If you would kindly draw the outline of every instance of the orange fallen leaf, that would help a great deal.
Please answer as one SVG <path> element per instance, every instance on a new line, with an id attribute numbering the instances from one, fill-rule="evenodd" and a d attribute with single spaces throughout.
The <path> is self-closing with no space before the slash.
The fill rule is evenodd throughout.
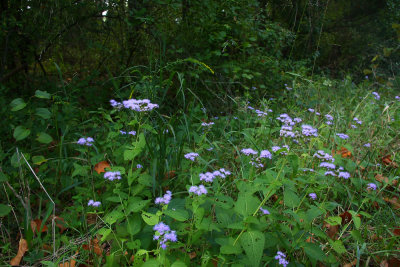
<path id="1" fill-rule="evenodd" d="M 332 226 L 332 225 L 325 223 L 324 222 L 324 227 L 327 228 L 327 232 L 326 232 L 328 236 L 332 239 L 335 239 L 335 237 L 339 230 L 339 225 Z"/>
<path id="2" fill-rule="evenodd" d="M 386 197 L 385 196 L 384 201 L 391 203 L 393 205 L 395 209 L 400 209 L 400 204 L 397 198 L 395 197 L 394 197 L 390 199 Z"/>
<path id="3" fill-rule="evenodd" d="M 26 251 L 28 251 L 28 244 L 26 240 L 24 239 L 20 239 L 19 244 L 19 246 L 17 254 L 10 262 L 11 267 L 12 266 L 16 266 L 20 265 L 20 263 Z"/>
<path id="4" fill-rule="evenodd" d="M 337 152 L 344 158 L 348 158 L 352 156 L 352 154 L 349 150 L 344 147 L 340 147 L 342 148 L 338 151 Z"/>
<path id="5" fill-rule="evenodd" d="M 76 252 L 72 257 L 70 261 L 67 261 L 59 264 L 59 267 L 75 267 L 76 264 L 76 260 L 75 259 L 79 252 L 80 251 L 76 251 Z"/>
<path id="6" fill-rule="evenodd" d="M 191 252 L 189 254 L 190 259 L 192 259 L 196 257 L 197 255 L 195 251 Z"/>
<path id="7" fill-rule="evenodd" d="M 352 262 L 344 264 L 343 267 L 351 267 L 356 265 L 357 263 L 357 259 L 353 260 Z"/>
<path id="8" fill-rule="evenodd" d="M 105 169 L 110 167 L 110 164 L 106 161 L 102 161 L 98 163 L 97 163 L 94 168 L 95 171 L 99 174 L 106 171 L 105 170 Z"/>
<path id="9" fill-rule="evenodd" d="M 393 155 L 390 154 L 385 156 L 382 159 L 382 161 L 386 166 L 390 166 L 394 168 L 398 168 L 398 165 L 394 162 L 391 160 L 391 156 Z"/>
<path id="10" fill-rule="evenodd" d="M 44 223 L 43 228 L 42 225 L 42 220 L 40 219 L 36 219 L 31 221 L 31 228 L 34 233 L 39 232 L 39 231 L 41 232 L 45 232 L 49 229 L 48 228 Z M 42 227 L 41 231 L 40 230 L 41 227 Z"/>
<path id="11" fill-rule="evenodd" d="M 103 252 L 102 248 L 99 246 L 99 242 L 97 238 L 93 238 L 89 243 L 89 245 L 85 244 L 82 245 L 82 248 L 85 250 L 92 251 L 99 256 L 101 256 Z"/>

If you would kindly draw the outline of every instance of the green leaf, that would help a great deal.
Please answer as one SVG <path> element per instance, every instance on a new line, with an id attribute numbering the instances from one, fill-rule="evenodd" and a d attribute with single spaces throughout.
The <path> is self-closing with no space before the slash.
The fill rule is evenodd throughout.
<path id="1" fill-rule="evenodd" d="M 10 206 L 2 204 L 0 204 L 0 217 L 2 217 L 8 215 L 11 211 L 12 210 Z"/>
<path id="2" fill-rule="evenodd" d="M 138 212 L 142 210 L 151 200 L 143 200 L 139 197 L 131 197 L 129 200 L 129 202 L 127 210 L 128 214 L 132 212 Z"/>
<path id="3" fill-rule="evenodd" d="M 177 260 L 179 261 L 175 261 L 171 266 L 172 267 L 186 267 L 187 266 L 184 262 Z"/>
<path id="4" fill-rule="evenodd" d="M 142 218 L 145 222 L 147 224 L 153 226 L 151 225 L 156 225 L 159 221 L 159 217 L 158 215 L 146 212 L 142 212 Z"/>
<path id="5" fill-rule="evenodd" d="M 258 231 L 246 231 L 240 238 L 240 243 L 244 250 L 247 256 L 250 263 L 250 265 L 255 267 L 260 265 L 260 263 L 264 248 L 265 238 L 264 234 Z"/>
<path id="6" fill-rule="evenodd" d="M 50 143 L 54 140 L 53 139 L 50 135 L 46 134 L 48 133 L 40 132 L 38 135 L 37 139 L 35 139 L 41 143 L 49 144 Z"/>
<path id="7" fill-rule="evenodd" d="M 40 117 L 44 119 L 48 119 L 51 118 L 51 114 L 52 115 L 50 111 L 46 108 L 37 108 L 35 114 Z"/>
<path id="8" fill-rule="evenodd" d="M 72 177 L 79 175 L 80 176 L 86 176 L 88 175 L 89 167 L 87 166 L 83 166 L 75 163 L 73 164 L 74 166 L 74 170 L 72 174 Z"/>
<path id="9" fill-rule="evenodd" d="M 312 243 L 305 243 L 304 248 L 304 250 L 308 257 L 314 260 L 318 260 L 323 259 L 327 256 L 325 254 L 320 247 L 320 246 L 317 245 Z"/>
<path id="10" fill-rule="evenodd" d="M 11 111 L 18 111 L 22 109 L 26 106 L 26 104 L 22 98 L 17 98 L 15 99 L 10 103 Z"/>
<path id="11" fill-rule="evenodd" d="M 115 223 L 118 220 L 124 217 L 124 216 L 123 212 L 118 209 L 116 209 L 107 214 L 104 219 L 105 222 L 111 225 Z"/>
<path id="12" fill-rule="evenodd" d="M 129 217 L 128 220 L 129 223 L 127 223 L 127 230 L 130 235 L 133 236 L 138 233 L 139 233 L 141 229 L 142 221 L 141 216 L 138 214 L 134 214 L 134 215 Z"/>
<path id="13" fill-rule="evenodd" d="M 32 160 L 35 165 L 40 165 L 48 160 L 46 159 L 42 156 L 34 156 L 33 155 Z"/>
<path id="14" fill-rule="evenodd" d="M 339 216 L 332 216 L 330 217 L 329 217 L 325 220 L 326 222 L 327 223 L 331 225 L 331 226 L 340 225 L 342 221 L 342 218 Z"/>
<path id="15" fill-rule="evenodd" d="M 286 189 L 284 192 L 284 201 L 285 205 L 291 208 L 297 207 L 298 204 L 299 206 L 300 200 L 296 193 L 293 191 L 289 189 Z"/>
<path id="16" fill-rule="evenodd" d="M 46 91 L 36 90 L 35 95 L 36 97 L 44 99 L 50 99 L 51 95 L 47 92 Z"/>
<path id="17" fill-rule="evenodd" d="M 159 262 L 157 260 L 153 259 L 149 260 L 148 260 L 142 265 L 140 266 L 142 267 L 156 267 L 160 266 Z"/>
<path id="18" fill-rule="evenodd" d="M 5 173 L 1 172 L 0 173 L 0 182 L 3 182 L 8 181 L 8 177 Z"/>
<path id="19" fill-rule="evenodd" d="M 341 240 L 336 240 L 334 241 L 330 241 L 330 243 L 332 247 L 337 253 L 342 254 L 346 252 L 346 250 Z"/>
<path id="20" fill-rule="evenodd" d="M 357 230 L 358 229 L 359 229 L 361 225 L 361 218 L 357 216 L 353 216 L 352 218 L 355 226 Z"/>
<path id="21" fill-rule="evenodd" d="M 144 148 L 146 144 L 145 136 L 142 132 L 139 136 L 139 140 L 133 144 L 133 148 L 124 151 L 124 160 L 134 160 L 135 157 L 141 153 Z"/>
<path id="22" fill-rule="evenodd" d="M 31 130 L 26 128 L 27 127 L 21 126 L 17 126 L 14 131 L 13 136 L 16 140 L 17 141 L 19 141 L 25 139 L 31 132 Z"/>
<path id="23" fill-rule="evenodd" d="M 259 199 L 249 194 L 239 194 L 239 196 L 235 204 L 234 210 L 239 214 L 244 215 L 242 216 L 246 217 L 254 213 L 258 207 L 260 203 Z"/>
<path id="24" fill-rule="evenodd" d="M 164 214 L 178 221 L 182 221 L 180 222 L 186 221 L 189 217 L 189 215 L 187 211 L 182 209 L 172 210 L 173 209 L 168 209 L 164 211 Z"/>

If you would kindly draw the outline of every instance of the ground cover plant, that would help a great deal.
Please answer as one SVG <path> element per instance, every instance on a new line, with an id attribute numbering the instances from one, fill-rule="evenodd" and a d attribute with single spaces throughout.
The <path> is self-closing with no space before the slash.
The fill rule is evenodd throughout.
<path id="1" fill-rule="evenodd" d="M 213 114 L 196 99 L 190 102 L 186 111 L 167 115 L 156 101 L 143 98 L 134 89 L 126 96 L 115 97 L 102 107 L 91 111 L 83 118 L 76 117 L 62 94 L 51 94 L 38 90 L 29 101 L 19 98 L 12 100 L 8 107 L 16 122 L 12 137 L 24 146 L 2 152 L 2 171 L 0 176 L 6 201 L 0 207 L 3 263 L 16 265 L 73 266 L 306 266 L 397 266 L 399 262 L 400 236 L 399 163 L 400 96 L 389 87 L 378 85 L 367 79 L 356 85 L 349 77 L 341 81 L 315 78 L 313 82 L 299 75 L 291 77 L 276 96 L 260 98 L 257 87 L 248 91 L 247 96 L 231 100 L 232 109 Z"/>

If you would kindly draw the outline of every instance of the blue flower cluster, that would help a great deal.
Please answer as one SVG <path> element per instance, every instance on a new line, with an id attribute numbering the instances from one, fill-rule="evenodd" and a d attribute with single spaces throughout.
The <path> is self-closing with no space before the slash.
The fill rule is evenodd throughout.
<path id="1" fill-rule="evenodd" d="M 118 171 L 114 171 L 116 172 L 108 171 L 110 172 L 105 172 L 104 177 L 104 178 L 109 180 L 111 181 L 116 180 L 120 180 L 121 178 L 121 173 Z"/>
<path id="2" fill-rule="evenodd" d="M 152 109 L 160 107 L 158 106 L 160 105 L 151 103 L 149 99 L 141 99 L 143 100 L 131 99 L 122 101 L 122 103 L 116 101 L 112 99 L 110 102 L 111 106 L 112 106 L 116 108 L 122 108 L 122 107 L 133 110 L 139 112 L 151 111 Z"/>
<path id="3" fill-rule="evenodd" d="M 77 144 L 81 145 L 92 146 L 94 141 L 95 140 L 91 137 L 86 137 L 88 138 L 80 138 L 77 142 Z"/>
<path id="4" fill-rule="evenodd" d="M 202 181 L 209 182 L 213 182 L 214 179 L 218 177 L 224 178 L 227 176 L 231 175 L 231 172 L 224 169 L 225 168 L 220 168 L 222 169 L 211 172 L 201 173 L 199 174 L 201 182 Z"/>
<path id="5" fill-rule="evenodd" d="M 155 204 L 161 204 L 168 205 L 172 198 L 172 192 L 170 191 L 166 191 L 166 195 L 165 193 L 163 197 L 157 197 L 155 201 Z"/>
<path id="6" fill-rule="evenodd" d="M 190 152 L 192 153 L 188 153 L 184 155 L 185 158 L 190 160 L 192 161 L 196 160 L 194 159 L 196 158 L 200 155 L 198 153 Z"/>
<path id="7" fill-rule="evenodd" d="M 153 229 L 157 233 L 153 236 L 153 240 L 158 240 L 161 247 L 161 248 L 165 250 L 167 248 L 167 244 L 166 244 L 168 241 L 173 242 L 177 242 L 177 238 L 176 231 L 171 231 L 170 227 L 162 222 L 161 222 L 157 224 L 156 224 Z"/>

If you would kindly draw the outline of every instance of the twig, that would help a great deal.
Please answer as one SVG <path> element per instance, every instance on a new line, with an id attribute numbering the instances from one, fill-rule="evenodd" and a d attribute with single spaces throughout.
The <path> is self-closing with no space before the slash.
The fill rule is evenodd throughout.
<path id="1" fill-rule="evenodd" d="M 21 155 L 25 161 L 32 173 L 37 180 L 41 187 L 44 191 L 50 200 L 53 204 L 53 209 L 52 228 L 53 246 L 53 257 L 56 257 L 55 242 L 55 217 L 56 219 L 55 212 L 55 203 L 50 196 L 45 188 L 36 174 L 29 163 L 28 162 L 22 152 Z"/>

